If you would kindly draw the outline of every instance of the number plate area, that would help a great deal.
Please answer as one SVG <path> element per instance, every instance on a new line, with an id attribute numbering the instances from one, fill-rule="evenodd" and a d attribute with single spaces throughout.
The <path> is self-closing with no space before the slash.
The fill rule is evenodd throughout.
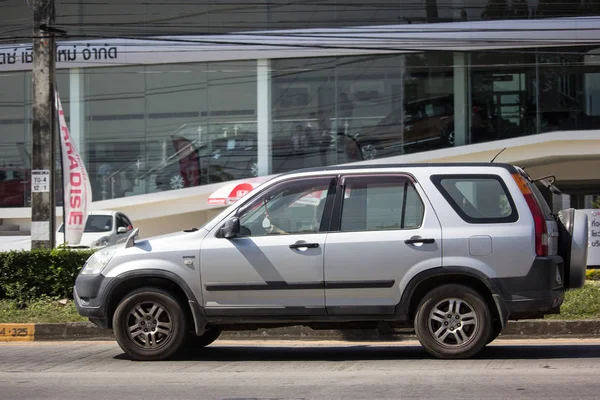
<path id="1" fill-rule="evenodd" d="M 0 342 L 29 342 L 34 340 L 35 330 L 35 324 L 0 324 Z"/>

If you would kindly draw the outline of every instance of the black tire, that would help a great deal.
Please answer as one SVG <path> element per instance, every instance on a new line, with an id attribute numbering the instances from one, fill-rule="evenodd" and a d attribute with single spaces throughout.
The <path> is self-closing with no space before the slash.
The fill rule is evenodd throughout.
<path id="1" fill-rule="evenodd" d="M 417 336 L 424 348 L 433 356 L 444 359 L 458 359 L 471 357 L 478 353 L 487 343 L 492 329 L 492 320 L 490 311 L 484 299 L 474 290 L 469 287 L 457 284 L 448 284 L 433 289 L 424 296 L 418 307 L 414 322 Z M 439 338 L 433 336 L 439 332 Z"/>
<path id="2" fill-rule="evenodd" d="M 211 344 L 216 340 L 217 340 L 221 333 L 221 329 L 217 327 L 212 327 L 207 329 L 205 333 L 201 336 L 198 336 L 194 333 L 188 336 L 188 339 L 186 343 L 186 347 L 193 348 L 203 348 Z"/>
<path id="3" fill-rule="evenodd" d="M 116 340 L 123 351 L 136 360 L 145 361 L 163 360 L 174 354 L 184 343 L 187 330 L 187 320 L 184 310 L 176 298 L 171 294 L 161 289 L 148 287 L 136 290 L 126 295 L 117 308 L 113 317 L 113 328 Z M 136 329 L 131 333 L 129 333 L 132 327 Z"/>
<path id="4" fill-rule="evenodd" d="M 451 124 L 444 129 L 441 138 L 442 146 L 445 147 L 454 147 L 455 145 L 455 135 L 454 124 Z"/>
<path id="5" fill-rule="evenodd" d="M 501 330 L 494 327 L 491 330 L 490 335 L 488 339 L 486 344 L 490 344 L 492 342 L 500 335 L 501 331 Z"/>
<path id="6" fill-rule="evenodd" d="M 557 222 L 559 231 L 558 253 L 563 259 L 563 282 L 565 289 L 575 289 L 580 288 L 584 285 L 587 266 L 588 248 L 588 232 L 587 217 L 584 212 L 571 208 L 559 211 Z"/>

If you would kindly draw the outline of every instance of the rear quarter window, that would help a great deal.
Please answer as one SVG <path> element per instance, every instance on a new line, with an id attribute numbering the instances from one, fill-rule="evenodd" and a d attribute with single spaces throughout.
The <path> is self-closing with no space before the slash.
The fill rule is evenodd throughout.
<path id="1" fill-rule="evenodd" d="M 508 190 L 502 179 L 496 175 L 487 175 L 434 175 L 430 179 L 450 205 L 464 221 L 474 224 L 499 223 L 509 223 L 518 221 L 518 213 Z"/>

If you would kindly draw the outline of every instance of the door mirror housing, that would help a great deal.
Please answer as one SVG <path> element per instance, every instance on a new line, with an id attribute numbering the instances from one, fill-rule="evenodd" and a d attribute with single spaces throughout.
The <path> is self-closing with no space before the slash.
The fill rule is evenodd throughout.
<path id="1" fill-rule="evenodd" d="M 117 232 L 117 234 L 123 234 L 128 232 L 127 228 L 123 227 L 118 227 Z"/>
<path id="2" fill-rule="evenodd" d="M 234 238 L 239 235 L 241 230 L 240 225 L 240 221 L 238 217 L 232 217 L 226 221 L 224 225 L 221 229 L 221 234 L 223 238 L 230 239 Z"/>

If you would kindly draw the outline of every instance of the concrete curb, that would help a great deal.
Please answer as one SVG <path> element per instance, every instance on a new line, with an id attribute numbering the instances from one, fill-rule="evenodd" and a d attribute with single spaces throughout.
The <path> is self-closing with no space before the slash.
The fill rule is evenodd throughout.
<path id="1" fill-rule="evenodd" d="M 396 332 L 390 329 L 364 330 L 315 330 L 302 326 L 293 326 L 284 328 L 262 329 L 254 331 L 224 332 L 220 338 L 231 340 L 335 340 L 358 341 L 393 341 L 414 340 L 415 336 L 411 333 Z M 510 321 L 500 338 L 505 339 L 550 338 L 600 338 L 600 320 L 551 321 L 541 320 L 533 320 L 529 321 Z M 80 340 L 115 340 L 111 331 L 98 329 L 94 324 L 85 323 L 68 323 L 34 324 L 34 341 Z"/>

